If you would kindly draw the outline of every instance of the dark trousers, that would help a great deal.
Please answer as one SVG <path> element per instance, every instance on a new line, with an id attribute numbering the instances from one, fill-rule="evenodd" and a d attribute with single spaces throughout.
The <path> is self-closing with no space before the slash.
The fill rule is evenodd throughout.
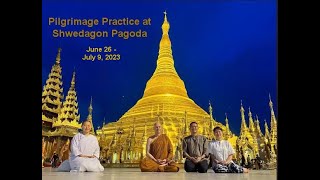
<path id="1" fill-rule="evenodd" d="M 187 159 L 184 164 L 184 168 L 186 172 L 193 172 L 206 173 L 208 169 L 208 164 L 207 160 L 203 160 L 197 163 L 196 164 L 192 162 L 193 161 Z"/>

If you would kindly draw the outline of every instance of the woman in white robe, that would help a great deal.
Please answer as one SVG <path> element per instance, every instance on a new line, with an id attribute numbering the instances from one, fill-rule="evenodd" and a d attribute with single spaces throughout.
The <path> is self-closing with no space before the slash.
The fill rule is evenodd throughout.
<path id="1" fill-rule="evenodd" d="M 100 163 L 99 159 L 100 149 L 97 138 L 94 136 L 90 134 L 91 129 L 92 125 L 90 121 L 84 121 L 82 124 L 82 132 L 75 135 L 72 140 L 71 143 L 71 154 L 69 160 L 63 161 L 66 162 L 60 165 L 63 166 L 57 170 L 60 171 L 65 171 L 69 168 L 68 165 L 70 165 L 70 170 L 72 171 L 76 171 L 80 172 L 89 171 L 95 172 L 104 171 L 104 168 Z"/>
<path id="2" fill-rule="evenodd" d="M 216 126 L 213 130 L 216 139 L 209 143 L 209 151 L 211 158 L 213 171 L 216 173 L 248 173 L 249 171 L 248 169 L 238 165 L 232 161 L 232 158 L 235 153 L 235 152 L 231 145 L 227 140 L 223 140 L 223 137 L 222 128 Z"/>

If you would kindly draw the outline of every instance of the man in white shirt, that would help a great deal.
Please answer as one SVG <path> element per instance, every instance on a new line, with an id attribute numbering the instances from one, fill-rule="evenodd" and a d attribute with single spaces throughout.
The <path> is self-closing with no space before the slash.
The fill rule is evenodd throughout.
<path id="1" fill-rule="evenodd" d="M 213 130 L 216 139 L 209 143 L 209 151 L 211 158 L 213 171 L 217 173 L 249 173 L 248 169 L 243 167 L 236 164 L 232 161 L 233 154 L 235 154 L 235 152 L 231 145 L 228 141 L 224 140 L 223 141 L 223 137 L 222 128 L 216 126 Z"/>

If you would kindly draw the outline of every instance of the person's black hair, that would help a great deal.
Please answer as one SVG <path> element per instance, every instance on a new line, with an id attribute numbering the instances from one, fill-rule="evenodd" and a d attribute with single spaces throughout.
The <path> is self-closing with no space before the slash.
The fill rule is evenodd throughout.
<path id="1" fill-rule="evenodd" d="M 82 122 L 81 126 L 86 122 L 88 122 L 92 125 L 91 121 L 87 120 L 86 120 Z"/>
<path id="2" fill-rule="evenodd" d="M 216 130 L 220 130 L 223 131 L 221 127 L 218 126 L 214 128 L 213 131 L 214 133 Z"/>
<path id="3" fill-rule="evenodd" d="M 190 124 L 190 128 L 192 124 L 197 124 L 198 126 L 197 122 L 191 122 Z"/>

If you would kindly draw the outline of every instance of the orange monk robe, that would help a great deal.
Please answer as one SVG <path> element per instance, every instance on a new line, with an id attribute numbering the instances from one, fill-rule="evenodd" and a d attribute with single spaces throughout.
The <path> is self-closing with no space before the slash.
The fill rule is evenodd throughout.
<path id="1" fill-rule="evenodd" d="M 156 159 L 162 159 L 160 160 L 167 159 L 168 161 L 172 160 L 173 156 L 173 147 L 171 142 L 169 138 L 164 134 L 162 134 L 150 144 L 150 146 L 149 153 Z M 167 166 L 162 166 L 147 156 L 140 162 L 140 168 L 142 172 L 177 172 L 179 171 L 179 167 L 177 167 L 174 161 L 170 162 Z"/>

